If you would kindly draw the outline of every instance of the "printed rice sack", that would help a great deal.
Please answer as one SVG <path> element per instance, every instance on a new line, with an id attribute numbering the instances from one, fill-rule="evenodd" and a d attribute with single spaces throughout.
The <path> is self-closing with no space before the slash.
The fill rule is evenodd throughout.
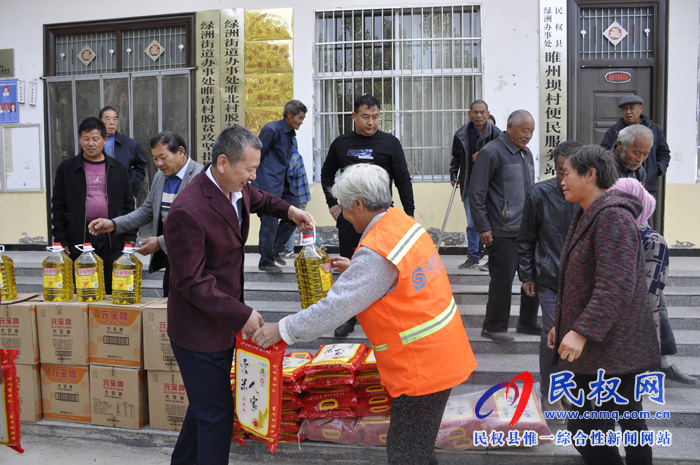
<path id="1" fill-rule="evenodd" d="M 335 409 L 320 411 L 305 408 L 301 410 L 300 417 L 303 418 L 355 418 L 356 415 L 352 407 L 340 407 Z"/>
<path id="2" fill-rule="evenodd" d="M 472 449 L 486 449 L 482 446 L 476 448 L 473 444 L 474 431 L 479 431 L 486 430 L 485 419 L 479 419 L 475 413 L 475 406 L 485 391 L 481 391 L 473 394 L 467 394 L 453 395 L 449 398 L 444 411 L 442 420 L 436 441 L 436 447 L 443 449 L 455 450 Z M 485 413 L 495 408 L 493 400 L 489 398 L 481 409 L 481 413 Z"/>
<path id="3" fill-rule="evenodd" d="M 300 414 L 302 410 L 301 408 L 297 408 L 299 409 L 282 410 L 281 421 L 297 422 L 301 420 Z"/>
<path id="4" fill-rule="evenodd" d="M 236 342 L 235 364 L 236 378 L 236 390 L 235 399 L 236 411 L 240 424 L 244 430 L 265 440 L 268 448 L 272 453 L 276 452 L 281 421 L 283 359 L 287 343 L 281 342 L 272 346 L 267 349 L 263 349 L 250 341 L 244 340 L 238 335 Z"/>
<path id="5" fill-rule="evenodd" d="M 358 367 L 357 370 L 361 372 L 368 371 L 373 371 L 377 370 L 377 366 L 374 349 L 370 349 L 365 357 L 361 363 Z"/>
<path id="6" fill-rule="evenodd" d="M 383 395 L 389 395 L 388 391 L 385 387 L 380 384 L 375 384 L 373 385 L 358 385 L 355 389 L 358 398 L 363 397 L 369 397 Z"/>
<path id="7" fill-rule="evenodd" d="M 304 367 L 309 363 L 309 359 L 304 359 L 285 356 L 283 360 L 283 383 L 294 383 L 300 379 L 305 375 Z"/>
<path id="8" fill-rule="evenodd" d="M 337 371 L 347 371 L 354 372 L 364 359 L 368 349 L 364 344 L 331 344 L 327 345 L 321 345 L 318 351 L 312 360 L 304 367 L 307 374 L 322 372 Z"/>
<path id="9" fill-rule="evenodd" d="M 360 385 L 373 385 L 380 384 L 380 376 L 379 371 L 375 370 L 366 371 L 358 372 L 353 383 L 354 388 Z"/>
<path id="10" fill-rule="evenodd" d="M 289 393 L 283 391 L 282 396 L 282 404 L 281 406 L 283 410 L 288 410 L 292 409 L 303 408 L 304 404 L 301 399 L 295 394 Z"/>
<path id="11" fill-rule="evenodd" d="M 353 371 L 339 371 L 335 372 L 315 372 L 306 375 L 302 384 L 303 391 L 312 388 L 347 385 L 352 386 L 355 379 L 356 373 Z"/>
<path id="12" fill-rule="evenodd" d="M 345 394 L 354 393 L 355 391 L 352 386 L 348 385 L 343 385 L 339 386 L 334 386 L 312 387 L 304 391 L 305 393 L 316 394 L 333 394 L 340 395 Z"/>
<path id="13" fill-rule="evenodd" d="M 303 406 L 305 410 L 317 412 L 322 412 L 349 407 L 353 407 L 357 405 L 357 395 L 353 392 L 343 393 L 331 392 L 318 394 L 305 394 L 302 398 Z"/>
<path id="14" fill-rule="evenodd" d="M 306 436 L 304 434 L 296 433 L 288 433 L 282 432 L 279 436 L 279 443 L 295 443 L 300 442 L 306 440 Z"/>
<path id="15" fill-rule="evenodd" d="M 310 352 L 304 351 L 300 352 L 289 352 L 285 354 L 285 357 L 306 360 L 312 360 L 313 356 L 314 355 Z"/>
<path id="16" fill-rule="evenodd" d="M 355 412 L 358 417 L 365 416 L 380 415 L 389 414 L 391 409 L 392 399 L 389 395 L 383 395 L 381 396 L 366 397 L 358 398 L 356 405 L 354 408 Z"/>
<path id="17" fill-rule="evenodd" d="M 331 442 L 343 444 L 360 444 L 363 440 L 360 432 L 356 427 L 356 418 L 316 418 L 314 419 L 307 419 L 302 422 L 300 432 L 305 435 L 307 439 L 317 441 Z"/>
<path id="18" fill-rule="evenodd" d="M 0 445 L 4 445 L 20 453 L 25 452 L 21 446 L 21 435 L 20 422 L 18 381 L 15 363 L 18 354 L 18 350 L 0 349 L 0 370 L 2 370 L 4 381 L 0 386 Z"/>
<path id="19" fill-rule="evenodd" d="M 362 436 L 362 445 L 380 446 L 385 445 L 390 423 L 390 415 L 379 415 L 377 416 L 371 416 L 359 417 L 357 420 L 356 427 Z"/>

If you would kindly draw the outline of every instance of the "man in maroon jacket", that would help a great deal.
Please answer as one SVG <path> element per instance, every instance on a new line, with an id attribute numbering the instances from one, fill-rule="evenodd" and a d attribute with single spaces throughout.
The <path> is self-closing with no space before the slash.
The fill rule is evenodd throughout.
<path id="1" fill-rule="evenodd" d="M 250 213 L 257 213 L 293 221 L 308 231 L 314 224 L 312 216 L 273 195 L 258 190 L 248 183 L 256 178 L 256 170 L 260 163 L 261 141 L 251 132 L 239 125 L 224 129 L 216 140 L 212 150 L 213 162 L 191 181 L 173 203 L 164 226 L 164 236 L 169 255 L 171 270 L 168 306 L 168 333 L 183 379 L 190 403 L 172 457 L 171 464 L 228 464 L 234 415 L 234 405 L 230 387 L 230 373 L 236 334 L 240 331 L 246 340 L 264 323 L 260 314 L 243 302 L 244 245 L 248 236 Z"/>

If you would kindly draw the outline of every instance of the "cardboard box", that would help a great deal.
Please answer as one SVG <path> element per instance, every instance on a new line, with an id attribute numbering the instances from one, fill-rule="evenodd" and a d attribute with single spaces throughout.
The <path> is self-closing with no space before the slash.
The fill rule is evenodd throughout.
<path id="1" fill-rule="evenodd" d="M 41 374 L 42 403 L 44 418 L 85 423 L 90 423 L 91 415 L 89 367 L 85 366 L 42 364 L 40 368 Z"/>
<path id="2" fill-rule="evenodd" d="M 180 371 L 175 359 L 167 332 L 167 298 L 164 298 L 143 307 L 142 311 L 143 323 L 144 368 L 148 370 L 169 370 Z"/>
<path id="3" fill-rule="evenodd" d="M 151 429 L 156 429 L 172 431 L 180 431 L 189 404 L 183 380 L 180 372 L 172 371 L 148 371 L 148 382 L 150 425 Z"/>
<path id="4" fill-rule="evenodd" d="M 67 302 L 36 302 L 40 355 L 41 363 L 87 366 L 89 362 L 88 355 L 88 303 L 73 301 Z"/>
<path id="5" fill-rule="evenodd" d="M 26 298 L 22 299 L 18 298 L 3 303 L 0 307 L 0 348 L 5 349 L 19 350 L 16 363 L 29 365 L 38 363 L 40 361 L 39 354 L 39 341 L 37 327 L 36 302 L 27 300 L 36 294 L 21 294 Z"/>
<path id="6" fill-rule="evenodd" d="M 140 429 L 148 423 L 148 413 L 147 377 L 145 370 L 129 368 L 110 367 L 95 365 L 90 365 L 91 414 L 91 424 L 97 425 L 131 429 Z"/>
<path id="7" fill-rule="evenodd" d="M 114 304 L 111 299 L 90 303 L 89 318 L 89 350 L 90 364 L 136 368 L 143 368 L 142 322 L 141 307 L 157 299 L 144 299 L 141 303 L 132 305 L 122 305 Z"/>
<path id="8" fill-rule="evenodd" d="M 41 391 L 40 364 L 31 365 L 16 364 L 18 383 L 20 410 L 20 422 L 34 422 L 40 420 L 43 415 Z"/>

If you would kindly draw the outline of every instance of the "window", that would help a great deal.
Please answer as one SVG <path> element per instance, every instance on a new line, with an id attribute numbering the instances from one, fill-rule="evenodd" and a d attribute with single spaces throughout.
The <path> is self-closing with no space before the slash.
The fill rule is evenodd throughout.
<path id="1" fill-rule="evenodd" d="M 320 168 L 330 143 L 339 135 L 353 130 L 351 115 L 355 98 L 365 93 L 373 94 L 382 104 L 380 129 L 398 137 L 403 146 L 414 181 L 430 182 L 448 180 L 453 134 L 466 121 L 469 106 L 481 93 L 481 79 L 482 69 L 479 8 L 475 6 L 448 7 L 380 9 L 318 12 L 316 17 L 315 84 L 316 94 L 314 156 L 316 181 L 320 182 Z"/>
<path id="2" fill-rule="evenodd" d="M 595 59 L 630 59 L 653 58 L 654 39 L 654 16 L 655 12 L 653 7 L 640 6 L 636 7 L 600 8 L 582 8 L 579 16 L 580 60 Z"/>

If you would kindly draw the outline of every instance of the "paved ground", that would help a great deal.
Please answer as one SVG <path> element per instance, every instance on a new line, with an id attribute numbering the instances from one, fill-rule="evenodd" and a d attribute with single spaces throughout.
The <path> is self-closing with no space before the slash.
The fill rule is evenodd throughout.
<path id="1" fill-rule="evenodd" d="M 39 438 L 25 435 L 21 443 L 26 452 L 22 455 L 6 447 L 0 446 L 0 465 L 80 465 L 94 464 L 107 465 L 165 465 L 170 464 L 170 455 L 173 449 L 161 447 L 143 447 L 92 441 L 84 441 L 67 438 L 56 438 L 56 442 L 47 442 L 45 438 Z M 235 460 L 237 465 L 251 465 L 270 462 L 246 461 Z M 291 462 L 285 461 L 285 465 L 303 465 Z M 238 446 L 232 443 L 232 447 Z"/>

